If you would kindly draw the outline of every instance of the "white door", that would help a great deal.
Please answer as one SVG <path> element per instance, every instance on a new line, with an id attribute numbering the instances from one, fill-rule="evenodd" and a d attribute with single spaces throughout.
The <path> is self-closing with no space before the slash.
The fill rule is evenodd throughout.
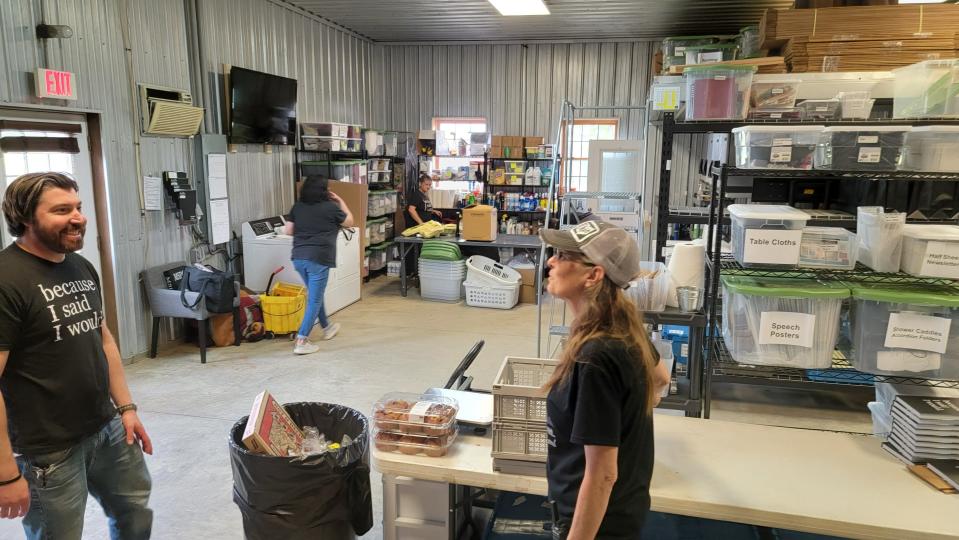
<path id="1" fill-rule="evenodd" d="M 9 120 L 23 122 L 70 124 L 79 126 L 80 132 L 75 134 L 79 147 L 79 153 L 75 154 L 60 152 L 0 152 L 0 186 L 3 190 L 18 177 L 27 173 L 50 171 L 70 174 L 78 183 L 83 214 L 88 218 L 84 247 L 78 253 L 90 261 L 102 277 L 93 180 L 88 142 L 88 127 L 83 116 L 76 115 L 6 110 L 0 109 L 0 120 Z M 22 129 L 0 129 L 0 137 L 10 136 L 49 137 L 70 137 L 69 133 L 54 131 L 45 131 L 43 125 L 38 125 L 36 130 L 26 126 Z M 4 225 L 0 238 L 0 245 L 5 247 L 14 241 Z"/>
<path id="2" fill-rule="evenodd" d="M 644 158 L 643 141 L 631 140 L 595 140 L 589 142 L 589 154 L 587 188 L 588 192 L 619 193 L 629 193 L 638 194 L 642 192 L 644 168 Z M 620 199 L 592 199 L 587 202 L 590 209 L 602 219 L 635 233 L 641 226 L 640 217 L 642 208 L 641 201 Z"/>

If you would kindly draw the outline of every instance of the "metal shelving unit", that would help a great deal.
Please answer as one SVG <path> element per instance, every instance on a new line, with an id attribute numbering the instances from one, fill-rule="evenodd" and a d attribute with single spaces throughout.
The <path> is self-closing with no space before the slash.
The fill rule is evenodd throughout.
<path id="1" fill-rule="evenodd" d="M 711 193 L 719 195 L 711 198 L 707 223 L 709 230 L 718 232 L 707 237 L 706 300 L 707 322 L 710 338 L 705 351 L 704 362 L 703 412 L 706 418 L 710 416 L 712 382 L 730 382 L 810 389 L 840 388 L 865 385 L 884 381 L 915 385 L 959 388 L 959 381 L 943 381 L 920 378 L 879 376 L 863 373 L 853 369 L 841 352 L 835 352 L 833 368 L 822 370 L 809 370 L 739 364 L 731 358 L 721 337 L 721 325 L 719 285 L 721 275 L 788 278 L 813 278 L 826 281 L 861 282 L 895 284 L 920 284 L 936 287 L 949 287 L 959 296 L 959 282 L 950 279 L 917 277 L 899 272 L 891 273 L 876 272 L 860 264 L 854 270 L 747 268 L 721 253 L 722 235 L 720 230 L 729 220 L 720 223 L 719 215 L 725 215 L 726 183 L 730 176 L 774 177 L 790 179 L 827 178 L 865 179 L 869 180 L 878 179 L 908 181 L 959 181 L 959 173 L 936 173 L 899 171 L 753 170 L 744 170 L 713 162 L 710 168 Z M 841 226 L 856 227 L 854 221 Z"/>

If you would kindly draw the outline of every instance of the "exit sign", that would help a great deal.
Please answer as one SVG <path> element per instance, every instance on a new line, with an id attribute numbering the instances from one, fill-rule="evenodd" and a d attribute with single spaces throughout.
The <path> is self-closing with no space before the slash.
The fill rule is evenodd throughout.
<path id="1" fill-rule="evenodd" d="M 59 99 L 76 100 L 74 74 L 67 71 L 59 71 L 41 68 L 37 70 L 36 79 L 37 95 L 41 98 L 50 98 Z"/>

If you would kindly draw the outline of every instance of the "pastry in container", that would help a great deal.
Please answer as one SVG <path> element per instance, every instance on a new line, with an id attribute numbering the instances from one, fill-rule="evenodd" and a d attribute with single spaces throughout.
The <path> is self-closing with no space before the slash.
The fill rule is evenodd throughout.
<path id="1" fill-rule="evenodd" d="M 395 392 L 387 394 L 377 401 L 373 408 L 374 427 L 379 431 L 407 435 L 419 435 L 442 436 L 455 432 L 456 415 L 459 408 L 455 399 L 442 396 L 410 393 Z"/>

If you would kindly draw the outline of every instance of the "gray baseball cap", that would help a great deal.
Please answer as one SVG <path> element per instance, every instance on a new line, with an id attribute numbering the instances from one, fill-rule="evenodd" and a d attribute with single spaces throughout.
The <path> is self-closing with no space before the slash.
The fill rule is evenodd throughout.
<path id="1" fill-rule="evenodd" d="M 627 231 L 614 225 L 600 221 L 585 221 L 568 230 L 541 229 L 540 236 L 546 244 L 560 250 L 580 253 L 590 262 L 603 268 L 608 278 L 619 287 L 626 288 L 634 277 L 639 273 L 641 256 L 635 240 Z"/>

